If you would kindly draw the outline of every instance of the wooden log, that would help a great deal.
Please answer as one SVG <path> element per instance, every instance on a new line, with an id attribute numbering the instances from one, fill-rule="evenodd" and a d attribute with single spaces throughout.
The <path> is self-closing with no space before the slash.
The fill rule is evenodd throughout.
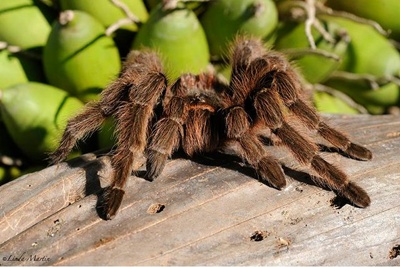
<path id="1" fill-rule="evenodd" d="M 331 205 L 334 193 L 313 184 L 310 169 L 298 164 L 283 147 L 270 147 L 266 148 L 281 161 L 288 179 L 288 185 L 284 190 L 278 191 L 259 182 L 253 172 L 232 157 L 215 154 L 193 160 L 178 157 L 169 161 L 161 177 L 152 183 L 134 176 L 129 181 L 121 208 L 115 219 L 108 221 L 101 219 L 95 208 L 101 188 L 108 185 L 111 171 L 108 156 L 90 154 L 22 177 L 0 187 L 0 255 L 1 265 L 219 265 L 400 265 L 399 247 L 400 241 L 400 117 L 388 116 L 332 116 L 326 118 L 331 124 L 347 132 L 352 140 L 368 147 L 374 154 L 373 160 L 366 162 L 353 160 L 333 151 L 321 153 L 323 157 L 343 170 L 371 195 L 372 205 L 364 210 L 346 204 L 338 209 Z"/>

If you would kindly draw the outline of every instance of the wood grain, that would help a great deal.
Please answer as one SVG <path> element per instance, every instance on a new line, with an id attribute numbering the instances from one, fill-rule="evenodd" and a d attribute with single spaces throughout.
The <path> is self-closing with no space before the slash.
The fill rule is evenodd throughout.
<path id="1" fill-rule="evenodd" d="M 129 180 L 122 207 L 116 218 L 110 221 L 103 221 L 96 212 L 97 195 L 100 189 L 109 183 L 110 171 L 109 159 L 105 156 L 92 154 L 27 175 L 0 187 L 0 265 L 251 265 L 400 265 L 400 257 L 389 257 L 391 249 L 400 243 L 400 117 L 389 116 L 332 116 L 327 118 L 330 124 L 341 128 L 355 141 L 368 147 L 374 154 L 373 160 L 368 162 L 356 161 L 334 152 L 322 152 L 323 157 L 341 168 L 370 194 L 373 204 L 364 210 L 346 204 L 339 209 L 330 206 L 335 194 L 313 184 L 310 169 L 299 165 L 285 149 L 278 147 L 266 147 L 270 152 L 281 160 L 288 179 L 288 186 L 281 192 L 259 182 L 252 171 L 232 157 L 215 154 L 193 160 L 178 157 L 169 161 L 161 177 L 152 183 L 136 177 Z"/>

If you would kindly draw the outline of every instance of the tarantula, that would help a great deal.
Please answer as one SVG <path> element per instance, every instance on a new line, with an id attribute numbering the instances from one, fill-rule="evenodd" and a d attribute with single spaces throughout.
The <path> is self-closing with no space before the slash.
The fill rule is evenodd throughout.
<path id="1" fill-rule="evenodd" d="M 184 74 L 169 86 L 158 55 L 151 51 L 132 51 L 128 56 L 118 78 L 103 91 L 99 101 L 88 103 L 82 113 L 69 120 L 60 142 L 58 149 L 51 154 L 52 163 L 57 163 L 65 159 L 78 140 L 99 129 L 106 118 L 110 116 L 115 117 L 117 144 L 111 152 L 111 164 L 114 171 L 111 186 L 104 188 L 103 195 L 104 199 L 103 208 L 106 219 L 111 219 L 119 209 L 124 193 L 124 187 L 128 178 L 136 168 L 134 162 L 141 157 L 147 157 L 145 178 L 152 180 L 159 176 L 171 154 L 180 147 L 188 156 L 215 151 L 230 143 L 234 143 L 236 148 L 235 153 L 254 169 L 261 180 L 279 189 L 283 188 L 286 184 L 285 176 L 280 163 L 266 151 L 260 135 L 261 130 L 267 129 L 287 147 L 298 161 L 314 170 L 319 176 L 314 178 L 317 183 L 327 186 L 359 207 L 367 207 L 370 203 L 370 198 L 362 188 L 350 181 L 344 172 L 326 161 L 320 156 L 317 144 L 291 126 L 292 116 L 308 128 L 315 131 L 334 146 L 354 159 L 367 160 L 372 159 L 372 154 L 368 149 L 353 143 L 342 133 L 323 122 L 315 110 L 303 100 L 301 95 L 302 87 L 299 76 L 288 60 L 280 53 L 268 50 L 258 38 L 237 38 L 232 47 L 230 63 L 233 68 L 229 85 L 224 83 L 211 73 L 193 74 Z"/>

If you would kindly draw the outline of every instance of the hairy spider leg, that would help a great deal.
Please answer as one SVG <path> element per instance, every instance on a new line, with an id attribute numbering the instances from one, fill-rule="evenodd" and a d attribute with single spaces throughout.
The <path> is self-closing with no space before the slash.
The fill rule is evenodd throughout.
<path id="1" fill-rule="evenodd" d="M 159 176 L 164 168 L 167 160 L 179 146 L 184 133 L 183 127 L 187 118 L 188 112 L 188 104 L 184 96 L 186 88 L 187 91 L 187 86 L 185 76 L 183 75 L 169 88 L 172 95 L 171 99 L 165 104 L 163 116 L 155 125 L 154 130 L 151 135 L 151 138 L 147 152 L 146 173 L 145 177 L 149 180 L 153 180 Z M 192 77 L 189 73 L 187 77 Z"/>
<path id="2" fill-rule="evenodd" d="M 226 137 L 230 140 L 234 141 L 240 146 L 237 152 L 240 157 L 253 167 L 261 180 L 265 181 L 276 188 L 280 189 L 286 186 L 286 182 L 283 170 L 280 163 L 273 157 L 267 154 L 262 143 L 256 135 L 252 133 L 252 126 L 249 120 L 249 116 L 242 106 L 233 106 L 224 110 L 225 116 L 224 115 Z"/>
<path id="3" fill-rule="evenodd" d="M 367 159 L 371 157 L 371 153 L 366 149 L 352 143 L 342 134 L 331 128 L 327 128 L 325 123 L 321 122 L 315 110 L 306 105 L 300 98 L 301 86 L 298 76 L 285 58 L 279 53 L 267 51 L 260 41 L 252 41 L 250 46 L 245 45 L 250 41 L 240 42 L 236 45 L 239 50 L 238 54 L 243 53 L 245 60 L 233 60 L 234 65 L 236 61 L 239 66 L 233 65 L 233 76 L 231 80 L 231 92 L 242 92 L 236 94 L 236 101 L 243 101 L 244 96 L 251 100 L 255 115 L 255 120 L 260 120 L 266 124 L 285 146 L 289 148 L 300 163 L 304 165 L 310 165 L 321 177 L 316 181 L 328 186 L 346 197 L 356 205 L 362 207 L 368 206 L 370 202 L 368 194 L 361 188 L 350 181 L 342 171 L 324 160 L 318 154 L 318 148 L 315 143 L 300 134 L 286 122 L 285 116 L 282 111 L 284 106 L 288 107 L 300 120 L 310 128 L 315 129 L 326 139 L 353 156 Z M 240 70 L 235 72 L 236 67 Z"/>
<path id="4" fill-rule="evenodd" d="M 229 100 L 228 108 L 224 109 L 224 115 L 227 139 L 235 140 L 239 147 L 238 155 L 253 167 L 261 179 L 273 186 L 279 189 L 283 188 L 286 184 L 284 173 L 280 164 L 274 157 L 266 154 L 264 146 L 256 134 L 252 132 L 258 127 L 252 122 L 251 124 L 249 115 L 244 108 L 249 100 L 249 96 L 254 86 L 254 81 L 253 77 L 257 75 L 258 70 L 250 69 L 251 63 L 265 53 L 265 49 L 260 39 L 254 38 L 249 39 L 241 37 L 237 37 L 231 49 L 231 58 L 232 72 L 230 84 L 227 90 L 227 97 Z"/>
<path id="5" fill-rule="evenodd" d="M 218 96 L 216 90 L 220 90 L 222 86 L 216 79 L 213 74 L 203 73 L 198 75 L 188 74 L 182 75 L 170 88 L 170 92 L 173 96 L 167 103 L 164 109 L 163 118 L 157 122 L 149 146 L 148 151 L 147 172 L 146 177 L 151 180 L 159 176 L 165 166 L 167 160 L 177 148 L 181 145 L 185 153 L 190 156 L 197 153 L 214 151 L 219 144 L 219 136 L 213 116 L 221 104 Z"/>
<path id="6" fill-rule="evenodd" d="M 149 145 L 147 156 L 148 156 L 146 164 L 146 179 L 153 180 L 159 176 L 164 168 L 167 160 L 178 147 L 179 147 L 181 139 L 183 135 L 183 126 L 187 116 L 187 104 L 184 98 L 176 96 L 173 96 L 169 102 L 165 110 L 164 117 L 157 122 Z"/>
<path id="7" fill-rule="evenodd" d="M 82 139 L 99 129 L 101 125 L 104 121 L 107 116 L 103 111 L 99 102 L 95 102 L 93 103 L 88 103 L 83 111 L 79 114 L 68 121 L 65 129 L 61 138 L 58 148 L 54 152 L 49 155 L 49 159 L 52 165 L 60 162 L 65 159 L 76 144 L 78 140 Z"/>
<path id="8" fill-rule="evenodd" d="M 257 58 L 261 56 L 265 53 L 265 49 L 262 44 L 261 40 L 254 38 L 250 39 L 246 39 L 242 37 L 237 37 L 233 44 L 231 48 L 231 61 L 232 71 L 230 85 L 227 91 L 231 102 L 242 105 L 247 98 L 249 94 L 251 89 L 249 86 L 253 81 L 250 75 L 247 74 L 250 63 Z"/>
<path id="9" fill-rule="evenodd" d="M 151 126 L 150 124 L 154 114 L 154 109 L 160 99 L 165 92 L 167 84 L 167 80 L 162 71 L 162 65 L 155 53 L 135 52 L 135 56 L 139 59 L 130 63 L 121 79 L 125 80 L 124 84 L 127 89 L 127 98 L 118 101 L 118 105 L 113 115 L 116 122 L 116 128 L 117 146 L 111 157 L 111 164 L 114 171 L 111 185 L 104 189 L 103 198 L 104 199 L 99 208 L 103 209 L 106 219 L 110 219 L 114 217 L 120 207 L 123 196 L 125 184 L 135 167 L 134 162 L 143 155 L 147 142 L 148 131 Z"/>
<path id="10" fill-rule="evenodd" d="M 262 86 L 263 83 L 268 87 L 274 87 L 278 92 L 285 106 L 288 107 L 291 112 L 311 130 L 316 130 L 318 134 L 335 146 L 353 158 L 361 160 L 370 160 L 372 157 L 372 153 L 364 147 L 352 142 L 342 133 L 323 122 L 315 109 L 302 100 L 300 92 L 302 91 L 301 83 L 298 75 L 285 58 L 277 53 L 270 53 L 265 55 L 261 58 L 252 62 L 250 67 L 259 78 L 259 83 L 256 87 Z M 265 74 L 260 77 L 260 75 Z"/>
<path id="11" fill-rule="evenodd" d="M 114 114 L 121 101 L 127 99 L 130 85 L 132 81 L 138 73 L 147 70 L 147 63 L 150 62 L 150 66 L 157 66 L 161 64 L 157 58 L 156 54 L 148 51 L 146 52 L 132 51 L 128 56 L 117 79 L 101 92 L 99 101 L 93 101 L 86 104 L 84 110 L 76 116 L 70 119 L 67 124 L 62 136 L 58 147 L 54 152 L 49 155 L 49 159 L 52 165 L 58 163 L 64 160 L 79 140 L 83 139 L 99 129 L 106 118 Z"/>
<path id="12" fill-rule="evenodd" d="M 266 126 L 270 128 L 275 135 L 279 137 L 282 142 L 293 154 L 298 161 L 303 165 L 309 165 L 320 175 L 314 179 L 320 183 L 329 187 L 348 199 L 354 204 L 360 207 L 367 207 L 370 203 L 370 199 L 367 193 L 360 187 L 348 179 L 347 175 L 338 168 L 327 162 L 318 155 L 318 148 L 315 143 L 300 134 L 288 124 L 282 111 L 283 100 L 282 100 L 274 83 L 272 88 L 263 88 L 254 93 L 254 105 L 257 116 L 261 121 L 265 122 Z"/>

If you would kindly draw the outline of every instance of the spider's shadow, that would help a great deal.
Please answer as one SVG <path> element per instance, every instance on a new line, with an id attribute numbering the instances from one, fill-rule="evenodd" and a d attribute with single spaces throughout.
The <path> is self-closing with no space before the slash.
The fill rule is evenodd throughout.
<path id="1" fill-rule="evenodd" d="M 100 177 L 98 173 L 103 167 L 103 165 L 97 160 L 90 160 L 86 158 L 82 157 L 78 157 L 67 161 L 68 166 L 71 168 L 82 168 L 85 172 L 86 184 L 85 182 L 84 195 L 87 196 L 93 194 L 97 194 L 101 189 Z"/>
<path id="2" fill-rule="evenodd" d="M 70 168 L 82 168 L 85 172 L 85 176 L 86 180 L 83 194 L 86 196 L 94 194 L 97 196 L 96 210 L 99 217 L 105 219 L 106 217 L 102 207 L 105 200 L 104 197 L 104 190 L 106 189 L 101 187 L 101 182 L 99 173 L 104 166 L 102 162 L 98 158 L 105 155 L 108 155 L 107 151 L 99 151 L 95 153 L 97 157 L 96 159 L 88 159 L 84 157 L 80 157 L 69 160 L 67 163 Z M 179 150 L 172 155 L 172 160 L 181 158 L 188 159 L 198 164 L 210 166 L 217 166 L 236 171 L 251 178 L 255 179 L 264 184 L 270 187 L 274 187 L 266 181 L 260 178 L 254 169 L 245 164 L 240 157 L 228 153 L 218 152 L 213 152 L 189 157 L 181 150 Z M 315 183 L 312 175 L 308 173 L 290 168 L 282 164 L 285 175 L 304 184 L 315 186 L 331 192 L 332 190 L 325 186 Z M 332 207 L 340 208 L 347 204 L 351 204 L 348 200 L 340 196 L 335 192 L 337 196 L 332 201 Z M 320 145 L 321 151 L 332 153 L 339 153 L 344 156 L 349 156 L 336 148 L 332 148 L 324 145 Z M 146 170 L 140 170 L 135 172 L 135 176 L 144 179 L 145 179 Z M 267 140 L 263 140 L 266 146 L 270 145 Z"/>
<path id="3" fill-rule="evenodd" d="M 214 152 L 201 155 L 197 155 L 190 158 L 181 151 L 180 151 L 174 155 L 174 158 L 184 158 L 189 159 L 199 164 L 211 166 L 221 166 L 221 167 L 236 171 L 251 178 L 256 179 L 260 182 L 270 187 L 275 188 L 275 187 L 266 181 L 260 178 L 254 169 L 246 164 L 237 156 L 221 152 Z M 303 184 L 315 186 L 327 191 L 333 191 L 336 195 L 331 201 L 331 206 L 339 209 L 348 204 L 354 206 L 351 202 L 345 198 L 340 196 L 339 192 L 319 183 L 313 182 L 315 181 L 314 176 L 308 173 L 290 168 L 282 164 L 282 167 L 285 175 Z M 353 158 L 335 147 L 330 147 L 322 144 L 318 144 L 319 148 L 321 152 L 336 153 L 340 154 L 341 156 L 353 159 Z M 272 141 L 266 137 L 262 140 L 265 146 L 269 146 L 273 145 Z"/>
<path id="4" fill-rule="evenodd" d="M 96 211 L 99 217 L 106 220 L 106 215 L 102 207 L 105 200 L 104 197 L 105 196 L 104 192 L 107 187 L 103 188 L 101 186 L 101 179 L 99 173 L 104 167 L 103 163 L 98 159 L 102 156 L 108 155 L 107 151 L 98 151 L 94 153 L 96 154 L 96 159 L 88 159 L 84 157 L 80 157 L 69 160 L 67 163 L 70 168 L 82 168 L 85 173 L 85 178 L 86 180 L 83 195 L 88 196 L 94 194 L 97 196 Z"/>
<path id="5" fill-rule="evenodd" d="M 260 182 L 270 187 L 275 187 L 266 181 L 260 178 L 254 169 L 246 164 L 237 156 L 224 153 L 220 152 L 215 152 L 204 155 L 197 155 L 189 159 L 199 164 L 211 166 L 220 166 L 224 168 L 240 172 L 242 174 L 250 177 L 251 178 L 256 179 Z M 285 174 L 289 177 L 302 183 L 315 186 L 319 186 L 313 182 L 312 176 L 308 173 L 292 169 L 283 165 L 282 166 Z M 324 187 L 323 187 L 323 189 L 329 189 Z"/>

